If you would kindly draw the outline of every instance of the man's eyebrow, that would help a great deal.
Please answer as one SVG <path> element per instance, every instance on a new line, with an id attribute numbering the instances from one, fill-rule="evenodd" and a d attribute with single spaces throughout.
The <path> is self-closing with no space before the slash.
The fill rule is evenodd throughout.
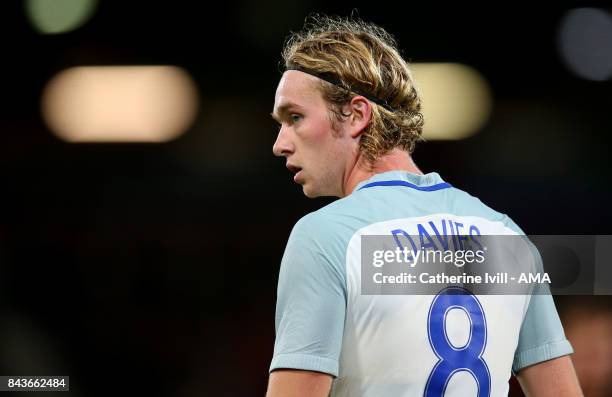
<path id="1" fill-rule="evenodd" d="M 294 107 L 299 109 L 299 105 L 290 102 L 282 105 L 281 105 L 277 108 L 271 113 L 270 114 L 272 118 L 278 122 L 279 122 L 283 115 L 287 113 L 289 109 L 294 108 Z"/>

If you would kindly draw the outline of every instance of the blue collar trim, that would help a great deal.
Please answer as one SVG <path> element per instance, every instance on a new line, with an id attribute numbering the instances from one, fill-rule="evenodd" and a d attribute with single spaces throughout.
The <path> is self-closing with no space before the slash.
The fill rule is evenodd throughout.
<path id="1" fill-rule="evenodd" d="M 435 191 L 450 188 L 453 186 L 448 183 L 444 182 L 433 185 L 427 186 L 421 186 L 402 180 L 388 180 L 386 181 L 378 181 L 369 183 L 359 188 L 358 190 L 374 187 L 381 186 L 402 186 L 412 188 L 421 191 Z"/>

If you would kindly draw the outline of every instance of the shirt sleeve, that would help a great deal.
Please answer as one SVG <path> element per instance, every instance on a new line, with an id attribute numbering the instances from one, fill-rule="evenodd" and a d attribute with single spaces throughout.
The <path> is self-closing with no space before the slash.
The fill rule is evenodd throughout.
<path id="1" fill-rule="evenodd" d="M 325 230 L 315 221 L 307 216 L 296 224 L 291 234 L 282 259 L 278 284 L 276 315 L 275 319 L 276 335 L 273 357 L 269 371 L 286 368 L 323 372 L 334 376 L 338 375 L 339 358 L 344 328 L 346 305 L 346 284 L 343 266 L 330 252 L 330 239 L 325 236 Z"/>
<path id="2" fill-rule="evenodd" d="M 532 295 L 520 331 L 518 345 L 514 357 L 512 370 L 515 374 L 525 367 L 573 353 L 572 347 L 566 337 L 551 294 L 549 289 L 546 285 L 536 294 Z M 541 257 L 536 248 L 532 246 L 537 265 L 539 270 L 543 269 Z"/>

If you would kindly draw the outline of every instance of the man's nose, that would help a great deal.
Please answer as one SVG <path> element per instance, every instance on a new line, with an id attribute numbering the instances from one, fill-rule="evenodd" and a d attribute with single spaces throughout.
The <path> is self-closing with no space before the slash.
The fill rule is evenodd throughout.
<path id="1" fill-rule="evenodd" d="M 289 133 L 286 127 L 282 126 L 279 132 L 276 140 L 273 146 L 273 153 L 277 156 L 286 156 L 294 152 L 294 147 L 289 138 Z"/>

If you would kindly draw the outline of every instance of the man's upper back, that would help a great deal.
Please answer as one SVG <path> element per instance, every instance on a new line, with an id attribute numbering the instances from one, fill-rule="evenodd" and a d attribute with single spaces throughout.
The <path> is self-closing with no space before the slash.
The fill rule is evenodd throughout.
<path id="1" fill-rule="evenodd" d="M 277 337 L 271 369 L 291 368 L 323 372 L 336 376 L 331 395 L 340 396 L 490 395 L 507 395 L 509 374 L 528 365 L 570 353 L 571 348 L 566 340 L 550 296 L 502 295 L 476 296 L 456 288 L 429 295 L 365 295 L 362 291 L 361 236 L 374 235 L 394 235 L 397 241 L 409 242 L 410 236 L 434 236 L 442 243 L 457 244 L 459 235 L 522 234 L 521 230 L 506 216 L 490 209 L 475 198 L 443 181 L 438 174 L 414 175 L 400 170 L 377 175 L 359 184 L 352 194 L 302 218 L 295 226 L 287 245 L 280 271 L 276 320 Z"/>

